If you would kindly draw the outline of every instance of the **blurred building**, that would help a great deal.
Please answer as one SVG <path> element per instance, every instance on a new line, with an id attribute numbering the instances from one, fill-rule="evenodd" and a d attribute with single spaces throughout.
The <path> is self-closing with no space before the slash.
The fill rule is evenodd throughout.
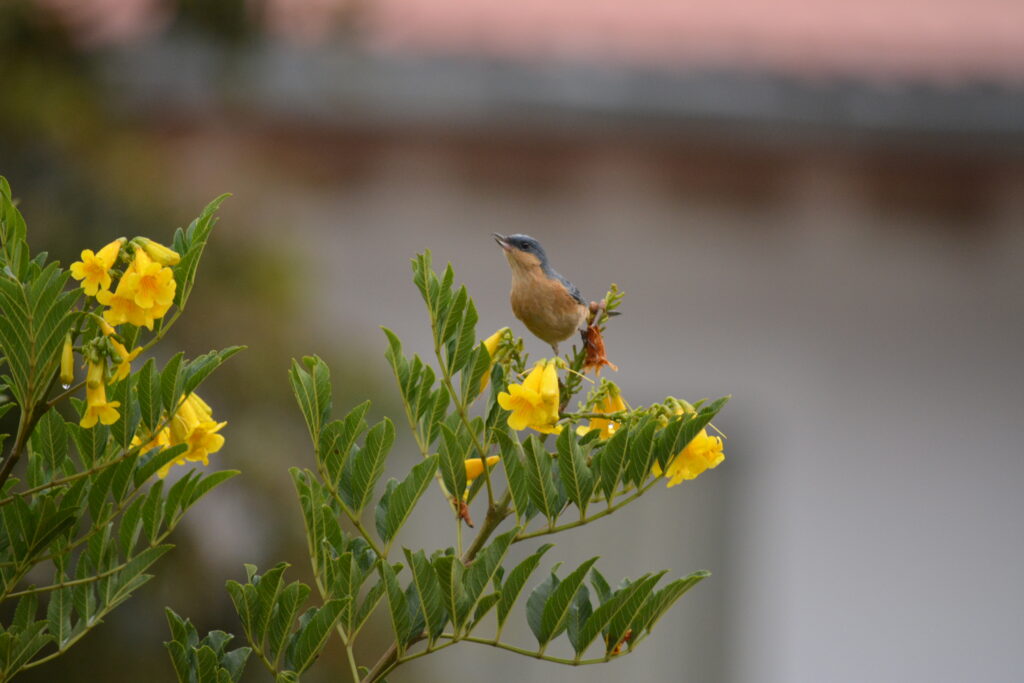
<path id="1" fill-rule="evenodd" d="M 725 465 L 673 491 L 657 491 L 629 513 L 557 540 L 558 560 L 573 562 L 599 553 L 610 577 L 667 567 L 679 575 L 704 567 L 715 575 L 683 600 L 636 656 L 592 669 L 561 669 L 467 644 L 398 670 L 394 681 L 469 679 L 485 670 L 490 680 L 807 682 L 1020 680 L 1024 558 L 1015 524 L 1021 513 L 1024 302 L 1024 5 L 989 0 L 673 3 L 653 2 L 469 3 L 407 0 L 211 3 L 220 13 L 184 1 L 178 15 L 164 3 L 44 0 L 51 19 L 68 28 L 90 66 L 112 128 L 130 128 L 159 163 L 125 155 L 118 167 L 188 210 L 226 189 L 237 194 L 218 233 L 226 244 L 257 243 L 295 259 L 302 310 L 291 324 L 305 332 L 267 350 L 259 362 L 283 370 L 289 356 L 331 350 L 371 369 L 345 392 L 390 391 L 377 325 L 394 328 L 413 350 L 428 351 L 420 302 L 409 281 L 408 258 L 425 247 L 453 265 L 481 308 L 481 333 L 509 323 L 507 274 L 489 233 L 526 232 L 542 240 L 555 262 L 592 299 L 614 281 L 626 289 L 625 315 L 609 329 L 608 354 L 622 369 L 615 378 L 633 402 L 735 394 L 719 425 L 728 435 Z M 225 566 L 237 568 L 268 540 L 243 541 L 200 581 L 204 591 L 221 591 Z M 271 511 L 243 498 L 227 519 L 284 530 Z M 237 415 L 231 422 L 256 449 L 267 419 Z M 304 458 L 292 450 L 256 467 L 267 478 Z M 408 533 L 445 545 L 426 515 Z M 250 340 L 221 339 L 214 328 L 195 337 L 207 347 Z M 196 525 L 194 553 L 219 545 Z"/>

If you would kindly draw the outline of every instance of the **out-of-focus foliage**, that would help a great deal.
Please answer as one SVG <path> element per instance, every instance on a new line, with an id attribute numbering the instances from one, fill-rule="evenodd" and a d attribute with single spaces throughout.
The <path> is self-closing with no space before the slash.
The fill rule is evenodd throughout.
<path id="1" fill-rule="evenodd" d="M 51 660 L 66 652 L 145 582 L 152 564 L 173 547 L 165 541 L 190 507 L 237 472 L 189 473 L 165 485 L 164 472 L 172 463 L 203 460 L 223 443 L 206 405 L 192 393 L 238 346 L 188 360 L 179 352 L 159 371 L 152 359 L 133 372 L 131 362 L 159 342 L 183 311 L 220 201 L 215 201 L 187 229 L 176 232 L 173 250 L 145 240 L 115 240 L 99 251 L 83 250 L 82 260 L 66 270 L 42 253 L 30 255 L 26 224 L 16 206 L 6 180 L 0 177 L 0 377 L 0 414 L 17 413 L 17 428 L 0 464 L 0 602 L 12 606 L 0 627 L 0 681 Z M 144 329 L 110 315 L 127 307 L 147 325 Z M 204 413 L 187 419 L 183 412 L 192 402 Z M 85 380 L 76 382 L 79 362 L 88 367 Z M 121 302 L 101 312 L 101 302 L 121 298 Z M 70 275 L 81 281 L 83 291 L 69 287 Z M 76 419 L 67 420 L 69 402 Z M 1 434 L 0 447 L 8 441 L 8 434 Z"/>

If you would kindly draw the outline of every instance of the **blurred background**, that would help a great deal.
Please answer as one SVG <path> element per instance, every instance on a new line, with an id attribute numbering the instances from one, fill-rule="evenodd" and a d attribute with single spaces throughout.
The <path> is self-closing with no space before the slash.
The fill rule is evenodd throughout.
<path id="1" fill-rule="evenodd" d="M 187 517 L 152 581 L 67 656 L 24 677 L 25 681 L 171 681 L 163 607 L 170 606 L 205 629 L 238 630 L 223 582 L 244 577 L 242 563 L 292 562 L 292 577 L 308 577 L 304 537 L 287 467 L 313 465 L 310 446 L 285 380 L 289 358 L 317 352 L 333 365 L 336 411 L 372 397 L 376 419 L 400 410 L 378 325 L 394 328 L 410 351 L 429 352 L 427 319 L 410 279 L 409 258 L 425 247 L 453 266 L 481 309 L 481 337 L 504 324 L 525 335 L 508 307 L 509 271 L 490 233 L 526 232 L 541 240 L 557 268 L 595 300 L 615 281 L 628 295 L 605 340 L 629 401 L 735 396 L 717 423 L 728 435 L 724 465 L 668 492 L 659 488 L 624 513 L 560 538 L 545 562 L 576 562 L 597 553 L 609 579 L 666 567 L 674 576 L 708 568 L 714 575 L 683 599 L 635 655 L 598 668 L 566 669 L 467 644 L 398 669 L 392 681 L 672 681 L 705 682 L 1020 681 L 1024 675 L 1024 543 L 1024 424 L 1024 4 L 1002 0 L 724 0 L 687 2 L 376 0 L 4 0 L 0 5 L 0 163 L 28 220 L 31 244 L 66 263 L 117 236 L 143 234 L 165 242 L 221 192 L 232 192 L 204 260 L 190 308 L 161 353 L 184 347 L 190 356 L 236 343 L 250 346 L 208 381 L 204 395 L 227 426 L 227 445 L 210 466 L 244 470 Z M 408 546 L 449 546 L 442 501 L 430 499 L 405 532 Z M 344 681 L 343 657 L 330 650 L 308 680 Z M 372 664 L 387 634 L 382 620 L 372 627 L 362 657 Z M 398 475 L 417 457 L 409 439 L 398 442 L 391 465 Z M 533 640 L 521 619 L 509 636 L 528 646 Z M 526 348 L 538 358 L 549 349 L 528 335 Z M 252 660 L 248 680 L 268 680 Z"/>

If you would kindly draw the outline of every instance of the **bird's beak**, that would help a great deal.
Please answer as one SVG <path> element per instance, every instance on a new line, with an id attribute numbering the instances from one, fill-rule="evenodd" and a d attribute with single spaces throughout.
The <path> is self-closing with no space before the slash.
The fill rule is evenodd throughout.
<path id="1" fill-rule="evenodd" d="M 493 233 L 494 240 L 506 251 L 511 251 L 512 249 L 511 245 L 507 241 L 505 236 L 497 233 Z"/>

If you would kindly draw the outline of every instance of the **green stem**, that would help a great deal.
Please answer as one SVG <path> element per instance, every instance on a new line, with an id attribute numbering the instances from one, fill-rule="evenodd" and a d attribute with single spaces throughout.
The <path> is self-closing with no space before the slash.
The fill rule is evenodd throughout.
<path id="1" fill-rule="evenodd" d="M 328 486 L 331 495 L 356 529 L 379 558 L 386 560 L 386 553 L 371 536 L 357 515 L 355 515 L 341 497 L 336 488 L 332 486 Z M 322 481 L 329 483 L 330 479 L 318 461 L 318 470 Z"/>
<path id="2" fill-rule="evenodd" d="M 542 536 L 554 534 L 562 531 L 578 527 L 613 513 L 641 496 L 660 480 L 658 476 L 629 496 L 620 499 L 602 511 L 576 521 L 537 530 L 538 531 L 517 534 L 512 543 Z"/>
<path id="3" fill-rule="evenodd" d="M 462 562 L 467 565 L 472 562 L 499 524 L 510 514 L 509 505 L 511 498 L 511 493 L 507 490 L 501 500 L 495 505 L 489 506 L 487 514 L 479 532 L 473 542 L 462 557 Z M 371 671 L 362 679 L 362 683 L 373 683 L 404 662 L 427 653 L 420 653 L 403 658 L 399 658 L 397 644 L 393 643 L 379 659 Z M 442 648 L 436 647 L 426 652 L 431 652 Z"/>
<path id="4" fill-rule="evenodd" d="M 353 649 L 352 644 L 346 644 L 346 653 L 350 668 L 353 683 L 360 683 L 360 678 L 358 668 Z"/>
<path id="5" fill-rule="evenodd" d="M 544 654 L 542 650 L 529 650 L 497 641 L 468 636 L 460 637 L 455 641 L 453 634 L 441 634 L 440 638 L 450 639 L 454 642 L 468 642 L 485 645 L 506 650 L 545 661 L 571 666 L 578 666 L 602 663 L 609 661 L 610 656 L 588 659 L 571 659 L 556 657 Z"/>
<path id="6" fill-rule="evenodd" d="M 511 492 L 507 490 L 501 500 L 496 504 L 489 505 L 488 510 L 479 532 L 463 556 L 462 561 L 464 565 L 470 564 L 502 521 L 512 513 L 509 507 L 511 500 Z"/>

